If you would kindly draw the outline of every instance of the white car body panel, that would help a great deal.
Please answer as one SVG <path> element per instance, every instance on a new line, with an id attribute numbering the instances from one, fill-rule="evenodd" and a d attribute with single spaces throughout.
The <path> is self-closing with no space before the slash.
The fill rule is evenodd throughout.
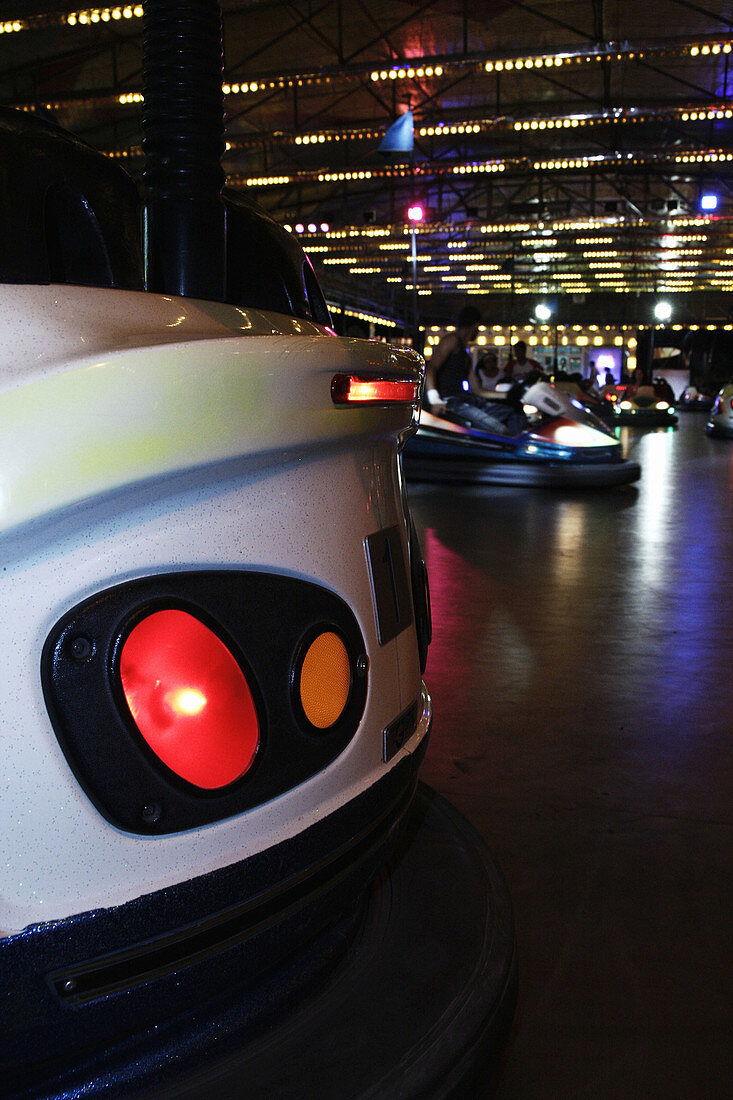
<path id="1" fill-rule="evenodd" d="M 337 408 L 329 398 L 333 372 L 398 367 L 403 360 L 414 370 L 416 357 L 378 343 L 337 338 L 308 322 L 220 305 L 115 290 L 4 286 L 0 292 L 0 398 L 2 593 L 5 613 L 0 624 L 3 668 L 0 720 L 3 754 L 0 824 L 6 854 L 0 865 L 0 935 L 95 908 L 111 906 L 245 858 L 303 830 L 364 790 L 420 744 L 430 726 L 430 702 L 421 680 L 415 630 L 407 630 L 380 647 L 363 540 L 371 533 L 398 523 L 407 559 L 406 512 L 398 462 L 398 442 L 411 428 L 411 408 Z M 55 736 L 44 702 L 39 667 L 41 649 L 51 628 L 69 608 L 110 585 L 160 572 L 205 568 L 265 569 L 320 583 L 348 602 L 363 633 L 370 664 L 369 693 L 360 727 L 346 749 L 327 768 L 298 787 L 239 816 L 184 833 L 152 837 L 124 833 L 100 815 L 75 779 Z M 387 765 L 382 760 L 382 730 L 416 699 L 420 699 L 418 729 Z"/>

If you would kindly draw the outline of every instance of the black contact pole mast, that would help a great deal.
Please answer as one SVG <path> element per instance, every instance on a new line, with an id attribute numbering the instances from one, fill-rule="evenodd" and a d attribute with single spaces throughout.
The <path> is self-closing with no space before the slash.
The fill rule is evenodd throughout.
<path id="1" fill-rule="evenodd" d="M 145 0 L 143 19 L 143 73 L 144 105 L 142 117 L 143 145 L 146 161 L 143 176 L 145 188 L 144 225 L 146 284 L 148 291 L 222 301 L 225 297 L 226 259 L 225 218 L 221 195 L 225 175 L 220 162 L 224 149 L 222 16 L 218 0 Z"/>

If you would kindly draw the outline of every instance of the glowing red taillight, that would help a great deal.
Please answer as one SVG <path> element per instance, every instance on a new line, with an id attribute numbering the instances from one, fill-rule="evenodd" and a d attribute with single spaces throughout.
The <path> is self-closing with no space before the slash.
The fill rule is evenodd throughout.
<path id="1" fill-rule="evenodd" d="M 416 404 L 419 396 L 419 378 L 368 378 L 347 374 L 338 374 L 333 377 L 331 385 L 331 394 L 333 402 L 338 405 L 355 404 Z"/>
<path id="2" fill-rule="evenodd" d="M 228 648 L 216 634 L 192 614 L 175 608 L 153 612 L 135 626 L 122 646 L 119 668 L 124 696 L 138 730 L 150 748 L 166 766 L 187 782 L 203 789 L 219 789 L 242 777 L 253 763 L 260 740 L 259 723 L 252 693 L 243 671 Z"/>

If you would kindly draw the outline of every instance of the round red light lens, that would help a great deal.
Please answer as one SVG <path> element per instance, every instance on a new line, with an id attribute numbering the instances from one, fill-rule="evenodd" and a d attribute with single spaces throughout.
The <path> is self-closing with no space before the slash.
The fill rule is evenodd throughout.
<path id="1" fill-rule="evenodd" d="M 226 786 L 243 776 L 252 764 L 261 738 L 254 699 L 242 669 L 221 639 L 194 615 L 176 608 L 153 612 L 135 626 L 123 644 L 120 659 L 120 676 L 125 699 L 140 734 L 159 759 L 181 778 L 198 787 L 210 790 Z"/>

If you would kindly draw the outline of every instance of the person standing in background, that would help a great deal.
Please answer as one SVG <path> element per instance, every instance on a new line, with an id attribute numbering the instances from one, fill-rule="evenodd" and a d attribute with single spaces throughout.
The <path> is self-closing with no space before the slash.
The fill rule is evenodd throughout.
<path id="1" fill-rule="evenodd" d="M 527 346 L 525 341 L 519 340 L 512 346 L 512 355 L 507 364 L 507 369 L 511 364 L 511 372 L 515 381 L 517 381 L 533 371 L 541 371 L 540 363 L 535 360 L 527 357 Z"/>

